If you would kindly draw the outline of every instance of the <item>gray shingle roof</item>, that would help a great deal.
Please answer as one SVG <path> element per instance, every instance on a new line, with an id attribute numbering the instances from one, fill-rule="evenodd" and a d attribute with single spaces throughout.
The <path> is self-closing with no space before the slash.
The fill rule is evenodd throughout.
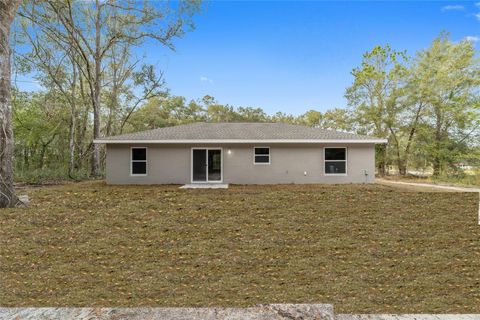
<path id="1" fill-rule="evenodd" d="M 289 124 L 283 123 L 195 123 L 155 129 L 147 131 L 126 134 L 108 137 L 96 140 L 97 143 L 104 143 L 126 141 L 164 141 L 168 142 L 197 140 L 200 142 L 203 140 L 244 140 L 248 141 L 255 140 L 350 140 L 370 142 L 366 140 L 380 140 L 373 137 L 366 136 L 342 132 Z"/>

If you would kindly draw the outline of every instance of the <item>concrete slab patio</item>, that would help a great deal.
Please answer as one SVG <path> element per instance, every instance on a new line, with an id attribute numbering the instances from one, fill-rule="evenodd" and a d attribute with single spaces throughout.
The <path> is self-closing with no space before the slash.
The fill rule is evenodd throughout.
<path id="1" fill-rule="evenodd" d="M 178 188 L 183 189 L 227 189 L 229 185 L 228 184 L 210 183 L 197 183 L 193 184 L 186 184 Z"/>

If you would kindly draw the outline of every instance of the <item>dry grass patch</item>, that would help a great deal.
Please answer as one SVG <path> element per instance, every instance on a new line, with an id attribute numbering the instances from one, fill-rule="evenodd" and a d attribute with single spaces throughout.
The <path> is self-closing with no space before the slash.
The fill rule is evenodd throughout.
<path id="1" fill-rule="evenodd" d="M 336 185 L 234 186 L 226 190 L 181 190 L 176 186 L 107 186 L 100 181 L 27 190 L 32 201 L 30 208 L 2 210 L 0 218 L 0 306 L 246 306 L 261 303 L 334 303 L 337 312 L 480 313 L 480 228 L 477 224 L 477 194 L 416 192 L 379 185 Z"/>

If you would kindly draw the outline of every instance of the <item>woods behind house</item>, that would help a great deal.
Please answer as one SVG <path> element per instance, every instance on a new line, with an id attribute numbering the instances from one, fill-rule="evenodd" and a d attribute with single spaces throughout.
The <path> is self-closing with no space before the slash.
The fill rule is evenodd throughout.
<path id="1" fill-rule="evenodd" d="M 181 2 L 173 5 L 161 2 L 152 6 L 98 1 L 58 1 L 24 2 L 12 29 L 13 63 L 13 118 L 15 138 L 15 170 L 17 179 L 30 182 L 46 180 L 77 179 L 102 176 L 104 169 L 104 150 L 91 142 L 94 138 L 199 121 L 252 121 L 285 122 L 370 135 L 388 139 L 389 144 L 377 146 L 377 168 L 379 174 L 398 173 L 405 176 L 409 171 L 432 173 L 436 177 L 448 175 L 474 175 L 480 163 L 480 63 L 474 45 L 468 41 L 452 41 L 447 33 L 442 33 L 425 49 L 415 53 L 408 53 L 388 45 L 378 46 L 365 53 L 361 64 L 352 70 L 353 82 L 345 91 L 348 106 L 320 112 L 313 106 L 296 106 L 311 109 L 300 116 L 282 113 L 268 114 L 259 106 L 235 106 L 220 103 L 211 95 L 192 100 L 170 94 L 166 77 L 158 66 L 149 65 L 135 51 L 147 41 L 153 41 L 166 48 L 175 49 L 175 40 L 194 29 L 192 17 L 202 8 L 198 2 Z M 29 92 L 19 90 L 14 78 L 19 75 L 29 75 L 40 89 Z"/>

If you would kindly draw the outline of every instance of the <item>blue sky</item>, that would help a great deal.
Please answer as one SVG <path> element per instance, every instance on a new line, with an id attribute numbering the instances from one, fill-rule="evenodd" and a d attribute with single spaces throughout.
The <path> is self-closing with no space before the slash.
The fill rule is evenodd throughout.
<path id="1" fill-rule="evenodd" d="M 221 103 L 247 107 L 261 107 L 269 114 L 279 111 L 295 114 L 300 114 L 310 109 L 323 111 L 334 107 L 345 107 L 344 90 L 353 81 L 349 71 L 359 65 L 363 53 L 377 45 L 389 44 L 396 50 L 406 50 L 410 54 L 427 47 L 442 31 L 448 31 L 455 42 L 469 36 L 480 48 L 480 2 L 459 1 L 347 2 L 305 1 L 210 1 L 196 18 L 196 29 L 175 42 L 177 49 L 174 53 L 152 42 L 139 49 L 138 53 L 145 55 L 147 61 L 165 72 L 166 81 L 172 94 L 185 96 L 189 99 L 202 97 L 207 94 L 214 96 Z"/>

